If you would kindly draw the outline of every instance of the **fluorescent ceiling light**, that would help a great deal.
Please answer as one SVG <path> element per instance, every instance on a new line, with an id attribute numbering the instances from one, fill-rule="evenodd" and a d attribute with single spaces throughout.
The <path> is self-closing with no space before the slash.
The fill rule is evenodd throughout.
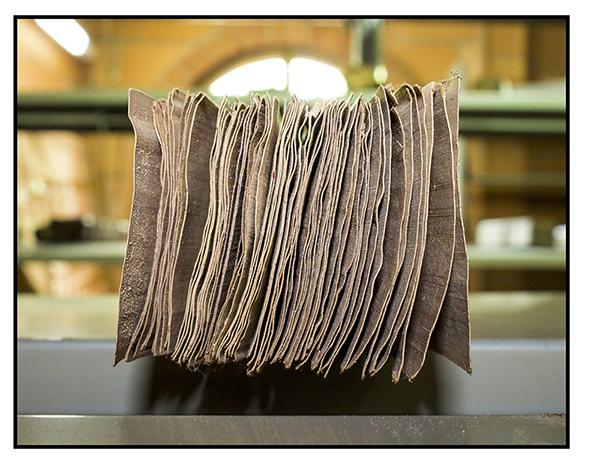
<path id="1" fill-rule="evenodd" d="M 79 24 L 75 19 L 36 19 L 35 21 L 39 27 L 43 29 L 49 36 L 70 53 L 75 56 L 82 56 L 88 48 L 90 41 L 88 34 Z"/>

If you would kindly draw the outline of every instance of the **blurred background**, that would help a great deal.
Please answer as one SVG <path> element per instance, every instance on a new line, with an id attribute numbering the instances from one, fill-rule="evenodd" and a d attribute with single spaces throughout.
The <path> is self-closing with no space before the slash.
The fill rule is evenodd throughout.
<path id="1" fill-rule="evenodd" d="M 564 340 L 565 322 L 566 153 L 565 128 L 566 25 L 564 20 L 359 20 L 290 20 L 126 19 L 44 20 L 23 19 L 17 20 L 18 232 L 18 330 L 19 340 L 112 340 L 116 332 L 117 296 L 132 196 L 133 136 L 127 117 L 127 89 L 131 87 L 162 97 L 173 87 L 206 91 L 216 100 L 225 95 L 245 95 L 254 90 L 283 96 L 292 92 L 303 99 L 335 98 L 350 92 L 372 93 L 379 83 L 400 84 L 404 82 L 420 84 L 449 77 L 452 69 L 462 75 L 460 160 L 462 205 L 471 266 L 470 281 L 474 340 Z M 560 396 L 564 374 L 562 354 L 549 375 L 559 384 L 544 404 L 538 386 L 551 382 L 545 377 L 534 377 L 531 392 L 541 403 L 528 409 L 560 412 L 565 405 Z M 32 400 L 21 407 L 25 411 L 49 411 L 47 396 Z M 330 387 L 333 402 L 324 400 L 314 411 L 340 404 L 336 387 Z M 519 382 L 506 398 L 509 406 L 524 392 Z M 365 411 L 389 411 L 389 404 L 364 403 Z M 31 373 L 22 388 L 32 388 L 36 377 Z M 522 372 L 533 369 L 530 359 L 522 365 Z M 37 353 L 30 363 L 44 364 Z M 505 359 L 515 364 L 514 354 Z"/>

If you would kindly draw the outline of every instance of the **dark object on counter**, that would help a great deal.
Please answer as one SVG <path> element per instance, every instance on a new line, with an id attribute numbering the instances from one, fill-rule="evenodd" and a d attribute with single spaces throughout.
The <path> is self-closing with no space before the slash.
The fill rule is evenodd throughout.
<path id="1" fill-rule="evenodd" d="M 35 232 L 37 240 L 41 242 L 52 243 L 104 240 L 116 240 L 125 239 L 127 234 L 127 221 L 122 219 L 108 218 L 97 218 L 91 215 L 86 215 L 82 218 L 67 220 L 51 220 L 47 226 L 39 229 Z"/>
<path id="2" fill-rule="evenodd" d="M 84 225 L 81 219 L 74 219 L 72 220 L 51 220 L 48 225 L 35 231 L 36 238 L 42 242 L 50 242 L 57 243 L 64 242 L 81 241 L 83 238 Z"/>

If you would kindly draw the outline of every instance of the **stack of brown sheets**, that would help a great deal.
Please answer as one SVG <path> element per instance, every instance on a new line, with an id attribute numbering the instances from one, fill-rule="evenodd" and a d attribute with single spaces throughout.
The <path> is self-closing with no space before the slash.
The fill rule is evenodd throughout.
<path id="1" fill-rule="evenodd" d="M 225 100 L 218 108 L 204 95 L 173 90 L 166 99 L 156 100 L 134 89 L 129 93 L 129 115 L 135 131 L 135 185 L 127 249 L 121 285 L 116 361 L 129 361 L 146 355 L 165 356 L 189 368 L 234 361 L 244 362 L 250 375 L 275 362 L 298 368 L 304 366 L 326 376 L 334 365 L 343 371 L 359 362 L 364 377 L 376 374 L 391 357 L 393 382 L 405 377 L 412 381 L 422 367 L 430 347 L 470 373 L 470 332 L 467 293 L 468 269 L 458 187 L 458 77 L 442 82 L 420 86 L 381 87 L 371 99 L 360 97 L 312 105 L 293 98 L 283 103 L 267 96 L 254 96 L 247 102 Z"/>

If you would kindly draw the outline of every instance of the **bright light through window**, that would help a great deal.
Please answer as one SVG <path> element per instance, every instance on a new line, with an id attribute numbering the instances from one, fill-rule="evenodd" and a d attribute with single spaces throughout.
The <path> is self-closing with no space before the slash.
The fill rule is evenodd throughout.
<path id="1" fill-rule="evenodd" d="M 87 33 L 75 19 L 36 19 L 35 21 L 38 25 L 42 29 L 60 45 L 70 53 L 76 56 L 82 56 L 88 48 L 90 40 Z"/>
<path id="2" fill-rule="evenodd" d="M 242 65 L 228 72 L 217 79 L 209 86 L 209 92 L 216 96 L 243 96 L 248 94 L 252 91 L 279 90 L 285 90 L 287 83 L 287 63 L 281 58 L 272 58 L 257 61 Z"/>
<path id="3" fill-rule="evenodd" d="M 334 98 L 342 96 L 347 92 L 347 83 L 342 73 L 335 67 L 315 60 L 303 58 L 293 58 L 289 64 L 289 79 L 288 88 L 290 93 L 295 95 L 302 99 Z"/>
<path id="4" fill-rule="evenodd" d="M 286 90 L 302 99 L 326 99 L 339 97 L 345 95 L 348 89 L 346 81 L 340 70 L 333 66 L 315 60 L 304 58 L 293 58 L 287 63 L 283 58 L 269 58 L 242 65 L 226 73 L 211 83 L 208 91 L 215 96 L 243 96 L 255 91 L 275 90 L 282 91 Z"/>

